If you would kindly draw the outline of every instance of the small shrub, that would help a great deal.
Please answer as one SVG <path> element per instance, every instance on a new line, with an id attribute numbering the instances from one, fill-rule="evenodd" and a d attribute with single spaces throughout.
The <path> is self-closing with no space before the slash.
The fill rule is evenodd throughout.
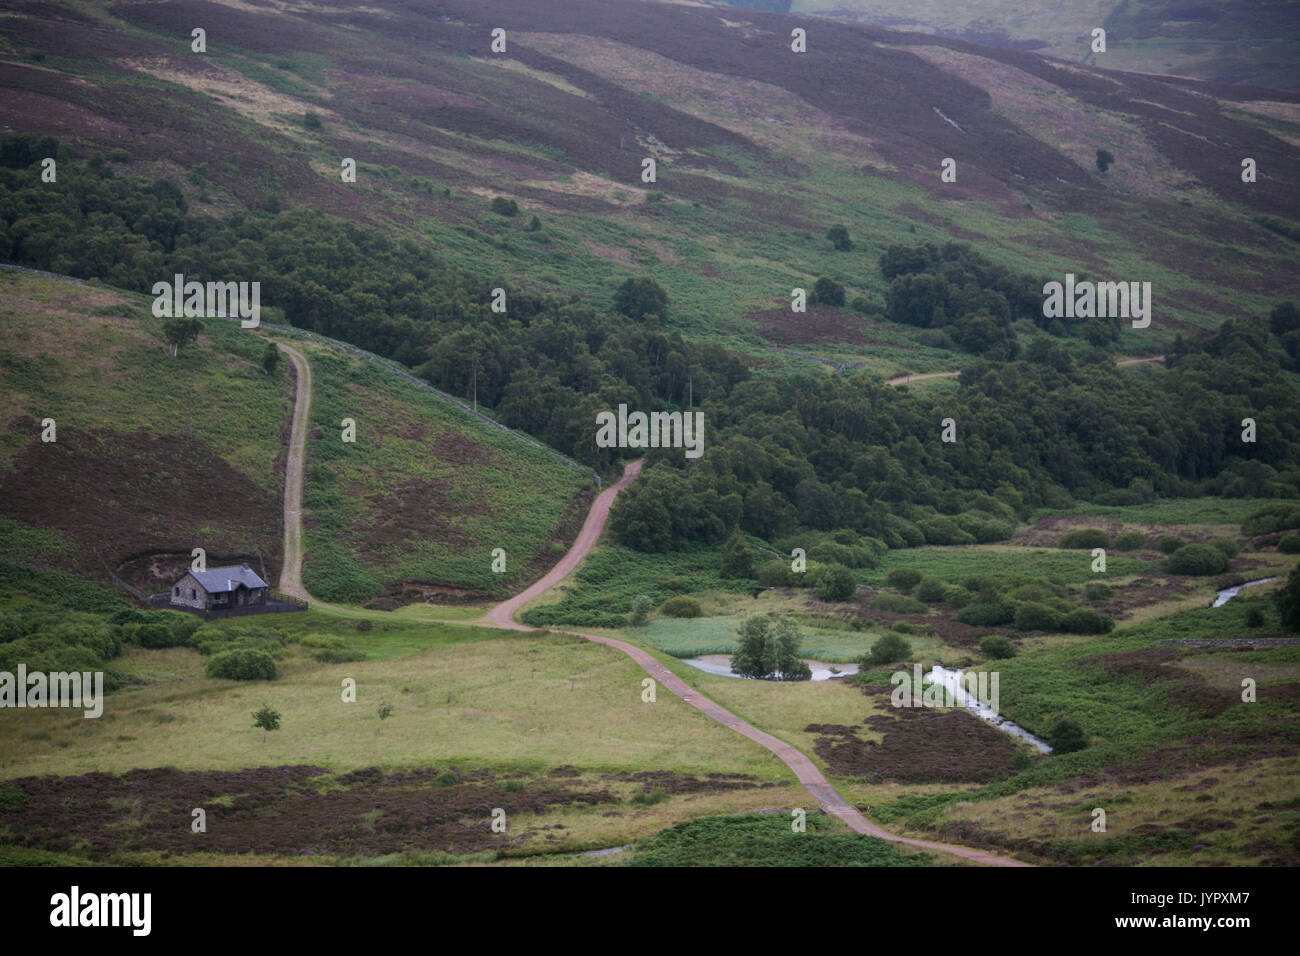
<path id="1" fill-rule="evenodd" d="M 1171 573 L 1180 575 L 1201 576 L 1220 574 L 1228 570 L 1229 561 L 1222 551 L 1206 545 L 1193 544 L 1181 547 L 1171 554 L 1165 563 L 1165 568 Z"/>
<path id="2" fill-rule="evenodd" d="M 919 614 L 928 612 L 928 606 L 913 598 L 902 595 L 886 594 L 881 594 L 871 604 L 872 609 L 883 610 L 903 614 Z"/>
<path id="3" fill-rule="evenodd" d="M 304 112 L 302 123 L 305 128 L 313 130 L 318 130 L 322 128 L 322 122 L 318 114 L 311 112 Z"/>
<path id="4" fill-rule="evenodd" d="M 1088 601 L 1092 602 L 1096 602 L 1108 599 L 1112 596 L 1113 592 L 1111 588 L 1107 585 L 1099 583 L 1088 583 L 1085 588 L 1085 596 Z"/>
<path id="5" fill-rule="evenodd" d="M 1187 542 L 1180 538 L 1175 536 L 1166 536 L 1161 538 L 1159 545 L 1159 550 L 1166 555 L 1171 555 L 1176 551 L 1185 546 Z"/>
<path id="6" fill-rule="evenodd" d="M 1109 540 L 1105 531 L 1093 528 L 1086 528 L 1073 530 L 1061 536 L 1058 542 L 1058 547 L 1064 549 L 1083 549 L 1104 548 L 1108 546 Z"/>
<path id="7" fill-rule="evenodd" d="M 643 791 L 635 794 L 630 798 L 630 803 L 640 806 L 647 806 L 657 804 L 666 800 L 666 792 L 661 788 L 654 788 L 648 792 Z"/>
<path id="8" fill-rule="evenodd" d="M 157 623 L 146 623 L 138 626 L 135 632 L 135 639 L 141 647 L 153 649 L 171 647 L 181 642 L 177 641 L 174 632 L 167 626 Z"/>
<path id="9" fill-rule="evenodd" d="M 367 619 L 360 619 L 355 624 L 355 629 L 362 632 L 371 630 L 373 626 L 372 622 Z"/>
<path id="10" fill-rule="evenodd" d="M 955 610 L 960 610 L 972 603 L 974 596 L 966 588 L 959 586 L 952 586 L 945 590 L 943 600 L 947 605 Z"/>
<path id="11" fill-rule="evenodd" d="M 1014 646 L 1008 638 L 1000 635 L 989 635 L 980 642 L 981 652 L 987 657 L 993 659 L 1007 659 L 1015 656 L 1017 652 Z"/>
<path id="12" fill-rule="evenodd" d="M 1108 616 L 1092 610 L 1080 608 L 1070 612 L 1061 619 L 1060 628 L 1068 633 L 1077 634 L 1100 634 L 1109 633 L 1114 628 L 1114 623 Z"/>
<path id="13" fill-rule="evenodd" d="M 1000 601 L 973 603 L 959 611 L 956 617 L 959 622 L 974 626 L 988 627 L 1005 625 L 1012 623 L 1015 617 L 1015 611 L 1011 605 Z"/>
<path id="14" fill-rule="evenodd" d="M 1062 621 L 1061 615 L 1054 609 L 1045 605 L 1031 602 L 1021 603 L 1016 609 L 1014 616 L 1014 626 L 1021 631 L 1055 631 L 1060 629 Z"/>
<path id="15" fill-rule="evenodd" d="M 851 569 L 841 564 L 833 564 L 822 565 L 816 572 L 812 582 L 819 599 L 823 601 L 839 602 L 848 600 L 855 593 L 857 585 Z"/>
<path id="16" fill-rule="evenodd" d="M 789 562 L 778 559 L 774 559 L 759 566 L 757 573 L 758 582 L 765 587 L 790 587 L 795 585 L 795 573 L 791 570 Z"/>
<path id="17" fill-rule="evenodd" d="M 1277 547 L 1278 552 L 1288 554 L 1295 554 L 1300 553 L 1300 535 L 1285 535 L 1279 541 Z"/>
<path id="18" fill-rule="evenodd" d="M 520 210 L 516 201 L 507 197 L 497 196 L 491 200 L 491 211 L 497 214 L 508 217 L 513 217 L 517 215 Z"/>
<path id="19" fill-rule="evenodd" d="M 460 781 L 460 777 L 454 770 L 448 769 L 442 773 L 435 779 L 435 783 L 440 786 L 447 787 L 457 785 Z"/>
<path id="20" fill-rule="evenodd" d="M 1129 531 L 1120 535 L 1115 539 L 1114 546 L 1115 550 L 1129 552 L 1144 548 L 1146 543 L 1146 537 L 1141 531 Z"/>
<path id="21" fill-rule="evenodd" d="M 937 603 L 944 600 L 947 590 L 947 586 L 944 582 L 934 578 L 923 579 L 915 588 L 914 595 L 920 601 L 928 603 Z"/>
<path id="22" fill-rule="evenodd" d="M 271 655 L 263 651 L 250 649 L 235 649 L 221 652 L 213 655 L 207 663 L 206 672 L 208 677 L 236 680 L 271 680 L 277 676 L 276 664 Z"/>
<path id="23" fill-rule="evenodd" d="M 1265 620 L 1263 613 L 1258 607 L 1251 607 L 1246 611 L 1245 622 L 1248 627 L 1255 628 L 1263 625 Z"/>
<path id="24" fill-rule="evenodd" d="M 890 630 L 902 634 L 911 634 L 914 632 L 914 628 L 909 622 L 900 620 L 901 621 L 896 621 L 890 626 Z"/>
<path id="25" fill-rule="evenodd" d="M 1232 540 L 1225 538 L 1216 538 L 1209 541 L 1209 546 L 1220 551 L 1230 560 L 1236 557 L 1238 553 L 1238 549 L 1236 545 Z"/>
<path id="26" fill-rule="evenodd" d="M 694 598 L 686 596 L 677 596 L 663 603 L 660 608 L 660 612 L 668 617 L 681 618 L 693 618 L 701 616 L 702 610 L 700 603 Z"/>
<path id="27" fill-rule="evenodd" d="M 889 572 L 886 578 L 888 585 L 904 592 L 910 592 L 923 578 L 923 574 L 918 570 L 910 568 L 895 568 Z"/>
<path id="28" fill-rule="evenodd" d="M 899 634 L 887 633 L 878 639 L 867 654 L 861 659 L 860 663 L 868 667 L 872 667 L 906 660 L 910 657 L 912 650 L 910 643 Z"/>
<path id="29" fill-rule="evenodd" d="M 1049 731 L 1047 741 L 1055 753 L 1068 753 L 1084 749 L 1088 744 L 1087 738 L 1081 726 L 1071 718 L 1062 717 L 1056 720 Z"/>

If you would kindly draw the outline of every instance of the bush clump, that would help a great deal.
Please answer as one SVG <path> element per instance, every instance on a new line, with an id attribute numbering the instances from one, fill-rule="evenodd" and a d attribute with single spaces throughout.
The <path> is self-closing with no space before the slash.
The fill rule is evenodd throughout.
<path id="1" fill-rule="evenodd" d="M 1181 575 L 1202 576 L 1220 574 L 1229 568 L 1229 560 L 1223 552 L 1207 545 L 1192 544 L 1181 547 L 1171 554 L 1165 563 L 1165 569 L 1171 573 Z"/>
<path id="2" fill-rule="evenodd" d="M 1158 546 L 1160 551 L 1167 555 L 1171 555 L 1176 551 L 1185 546 L 1188 543 L 1183 539 L 1176 536 L 1166 536 L 1161 538 Z"/>
<path id="3" fill-rule="evenodd" d="M 1229 539 L 1220 537 L 1213 539 L 1209 542 L 1209 546 L 1220 551 L 1229 559 L 1235 558 L 1239 552 L 1235 542 Z"/>
<path id="4" fill-rule="evenodd" d="M 758 566 L 757 575 L 758 582 L 765 587 L 791 587 L 796 585 L 796 574 L 792 571 L 788 562 L 780 559 L 773 559 Z"/>
<path id="5" fill-rule="evenodd" d="M 945 582 L 934 578 L 928 578 L 921 581 L 914 590 L 914 598 L 926 603 L 937 603 L 944 600 L 947 589 Z"/>
<path id="6" fill-rule="evenodd" d="M 208 677 L 236 680 L 271 680 L 276 678 L 277 672 L 275 661 L 270 654 L 259 650 L 246 648 L 219 652 L 213 655 L 207 663 L 206 672 Z"/>
<path id="7" fill-rule="evenodd" d="M 928 613 L 928 606 L 914 598 L 902 595 L 886 594 L 881 594 L 870 604 L 873 609 L 888 611 L 903 614 L 909 613 L 914 614 Z"/>
<path id="8" fill-rule="evenodd" d="M 857 584 L 852 572 L 849 568 L 841 564 L 833 563 L 820 566 L 810 577 L 810 582 L 814 588 L 819 599 L 823 601 L 846 601 L 855 593 Z"/>
<path id="9" fill-rule="evenodd" d="M 867 654 L 860 661 L 860 666 L 871 667 L 897 662 L 905 661 L 910 657 L 912 649 L 910 643 L 900 635 L 892 633 L 887 633 L 878 639 Z"/>
<path id="10" fill-rule="evenodd" d="M 964 587 L 954 585 L 945 590 L 943 600 L 947 605 L 955 610 L 960 610 L 973 602 L 974 595 Z"/>
<path id="11" fill-rule="evenodd" d="M 1300 535 L 1285 535 L 1279 541 L 1277 547 L 1278 553 L 1295 554 L 1300 553 Z"/>
<path id="12" fill-rule="evenodd" d="M 910 568 L 895 568 L 888 573 L 886 579 L 888 585 L 906 593 L 911 591 L 923 578 L 923 574 L 918 570 Z"/>
<path id="13" fill-rule="evenodd" d="M 1101 634 L 1108 633 L 1115 627 L 1112 619 L 1105 615 L 1095 611 L 1080 608 L 1068 613 L 1061 619 L 1060 629 L 1073 634 Z"/>
<path id="14" fill-rule="evenodd" d="M 1096 602 L 1108 599 L 1112 596 L 1113 592 L 1111 587 L 1107 585 L 1099 583 L 1088 583 L 1085 588 L 1085 596 L 1088 601 L 1092 602 Z"/>
<path id="15" fill-rule="evenodd" d="M 1104 548 L 1108 546 L 1109 540 L 1105 530 L 1093 528 L 1086 528 L 1073 530 L 1061 536 L 1058 543 L 1058 547 L 1064 549 L 1083 549 Z"/>
<path id="16" fill-rule="evenodd" d="M 1141 531 L 1129 531 L 1120 535 L 1115 539 L 1114 546 L 1116 550 L 1128 552 L 1143 549 L 1146 543 L 1146 537 Z"/>
<path id="17" fill-rule="evenodd" d="M 982 626 L 986 627 L 1006 625 L 1012 623 L 1015 617 L 1015 609 L 1010 605 L 1001 601 L 989 601 L 972 603 L 957 613 L 957 621 L 973 626 Z"/>
<path id="18" fill-rule="evenodd" d="M 1014 657 L 1017 653 L 1015 647 L 1008 638 L 1000 635 L 989 635 L 980 642 L 980 650 L 987 657 L 993 659 L 1005 659 Z"/>
<path id="19" fill-rule="evenodd" d="M 695 598 L 679 595 L 663 603 L 660 608 L 660 612 L 666 616 L 677 618 L 693 618 L 701 616 L 702 610 L 700 603 Z"/>
<path id="20" fill-rule="evenodd" d="M 1014 620 L 1014 626 L 1021 631 L 1058 631 L 1061 627 L 1062 615 L 1054 609 L 1046 605 L 1032 602 L 1026 602 L 1021 604 L 1015 609 Z"/>
<path id="21" fill-rule="evenodd" d="M 1074 719 L 1062 717 L 1056 720 L 1049 731 L 1047 741 L 1055 753 L 1067 753 L 1081 750 L 1088 746 L 1088 741 L 1082 727 Z"/>

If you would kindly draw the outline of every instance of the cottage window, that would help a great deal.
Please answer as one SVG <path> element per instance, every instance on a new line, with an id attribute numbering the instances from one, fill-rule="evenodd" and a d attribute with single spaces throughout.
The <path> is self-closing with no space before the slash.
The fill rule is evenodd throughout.
<path id="1" fill-rule="evenodd" d="M 190 589 L 190 595 L 191 599 L 195 599 L 196 597 L 196 592 L 194 588 Z"/>
<path id="2" fill-rule="evenodd" d="M 179 586 L 175 586 L 173 590 L 173 596 L 179 596 L 180 592 L 180 590 Z"/>

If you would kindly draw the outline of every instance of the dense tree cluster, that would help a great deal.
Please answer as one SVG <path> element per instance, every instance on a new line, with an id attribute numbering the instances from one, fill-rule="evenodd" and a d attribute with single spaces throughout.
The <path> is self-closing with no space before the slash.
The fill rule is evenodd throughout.
<path id="1" fill-rule="evenodd" d="M 1082 336 L 1092 346 L 1104 346 L 1116 340 L 1120 329 L 1118 318 L 1066 320 L 1044 317 L 1042 280 L 1026 274 L 1012 272 L 963 245 L 926 243 L 914 246 L 895 245 L 887 248 L 880 258 L 881 274 L 891 283 L 886 294 L 886 316 L 892 321 L 928 329 L 935 342 L 952 343 L 968 352 L 991 359 L 1008 360 L 1019 356 L 1016 329 L 1032 331 L 1034 325 L 1055 337 Z M 1037 343 L 1038 354 L 1029 358 L 1059 362 L 1060 347 L 1045 338 Z"/>
<path id="2" fill-rule="evenodd" d="M 1139 504 L 1159 496 L 1210 495 L 1293 498 L 1300 494 L 1300 422 L 1294 415 L 1298 395 L 1282 371 L 1286 351 L 1263 323 L 1230 321 L 1201 347 L 1187 346 L 1163 368 L 1147 372 L 1116 368 L 1106 356 L 1082 364 L 980 363 L 963 373 L 957 393 L 914 394 L 885 386 L 871 374 L 750 379 L 737 384 L 722 402 L 712 398 L 704 404 L 709 429 L 704 458 L 691 463 L 675 450 L 652 450 L 642 478 L 619 497 L 610 520 L 616 537 L 639 550 L 665 551 L 687 541 L 719 541 L 735 526 L 768 541 L 801 529 L 846 530 L 889 547 L 993 541 L 1008 538 L 1018 517 L 1037 506 L 1068 507 L 1075 497 L 1113 505 Z M 951 416 L 957 423 L 957 442 L 940 442 L 940 421 Z M 1256 442 L 1242 441 L 1244 418 L 1256 420 Z"/>

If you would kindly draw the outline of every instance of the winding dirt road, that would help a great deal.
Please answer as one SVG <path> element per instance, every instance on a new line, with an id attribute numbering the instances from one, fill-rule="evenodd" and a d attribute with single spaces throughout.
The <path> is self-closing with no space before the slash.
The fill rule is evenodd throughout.
<path id="1" fill-rule="evenodd" d="M 645 650 L 615 638 L 577 632 L 565 632 L 614 649 L 629 656 L 660 685 L 717 722 L 759 744 L 783 761 L 824 812 L 841 820 L 855 832 L 924 850 L 952 855 L 974 863 L 995 866 L 1030 866 L 1020 861 L 969 848 L 900 836 L 871 822 L 840 796 L 820 771 L 801 751 L 739 718 L 686 683 Z M 284 503 L 284 559 L 279 590 L 310 602 L 316 607 L 346 611 L 311 599 L 301 584 L 302 545 L 301 508 L 307 424 L 311 398 L 311 365 L 298 350 L 277 341 L 277 346 L 289 356 L 297 372 L 292 430 L 287 464 Z M 615 496 L 640 474 L 642 460 L 628 464 L 621 479 L 598 494 L 572 547 L 554 568 L 522 593 L 492 608 L 484 617 L 469 624 L 525 631 L 536 630 L 512 619 L 515 612 L 565 579 L 591 551 L 601 536 Z"/>

